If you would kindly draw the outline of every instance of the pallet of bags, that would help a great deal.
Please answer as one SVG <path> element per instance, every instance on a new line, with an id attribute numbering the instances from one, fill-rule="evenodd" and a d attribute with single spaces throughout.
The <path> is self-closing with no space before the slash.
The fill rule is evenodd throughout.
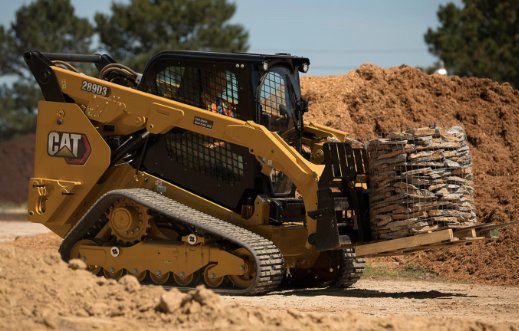
<path id="1" fill-rule="evenodd" d="M 389 134 L 386 138 L 381 138 L 370 141 L 368 145 L 370 184 L 370 219 L 373 239 L 393 239 L 438 230 L 444 228 L 470 226 L 477 223 L 474 199 L 472 160 L 463 128 L 456 126 L 448 129 L 436 128 L 418 128 Z"/>

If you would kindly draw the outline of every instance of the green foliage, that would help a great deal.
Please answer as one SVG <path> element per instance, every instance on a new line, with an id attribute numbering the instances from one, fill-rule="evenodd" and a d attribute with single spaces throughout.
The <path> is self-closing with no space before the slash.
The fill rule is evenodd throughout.
<path id="1" fill-rule="evenodd" d="M 0 24 L 0 75 L 4 75 L 7 73 L 13 72 L 13 67 L 12 63 L 13 61 L 14 55 L 11 53 L 14 45 L 14 41 L 11 34 L 2 26 Z"/>
<path id="2" fill-rule="evenodd" d="M 141 70 L 152 55 L 160 51 L 186 49 L 224 51 L 244 51 L 248 49 L 247 43 L 248 35 L 242 26 L 228 23 L 236 9 L 234 4 L 230 4 L 225 0 L 183 0 L 171 1 L 149 0 L 133 0 L 128 4 L 112 3 L 112 14 L 108 15 L 97 13 L 95 17 L 97 31 L 104 48 L 115 58 Z M 37 101 L 42 98 L 40 90 L 22 58 L 23 53 L 32 49 L 47 52 L 76 53 L 91 53 L 92 38 L 95 32 L 94 28 L 87 19 L 77 17 L 69 0 L 35 0 L 18 8 L 14 21 L 9 28 L 0 25 L 0 75 L 10 77 L 13 84 L 0 86 L 0 141 L 8 139 L 15 135 L 33 131 L 35 127 L 35 117 Z"/>
<path id="3" fill-rule="evenodd" d="M 41 98 L 41 92 L 35 86 L 27 84 L 15 83 L 11 86 L 4 85 L 0 86 L 0 141 L 7 140 L 18 134 L 34 132 L 36 123 L 35 106 L 35 101 Z"/>
<path id="4" fill-rule="evenodd" d="M 3 54 L 8 56 L 9 65 L 10 69 L 3 74 L 14 74 L 27 78 L 27 69 L 22 57 L 24 52 L 31 49 L 35 49 L 44 52 L 85 53 L 90 53 L 91 40 L 94 33 L 93 27 L 86 18 L 80 18 L 75 15 L 74 9 L 69 0 L 37 0 L 21 7 L 17 10 L 15 20 L 12 24 L 8 32 L 12 45 L 9 52 Z"/>
<path id="5" fill-rule="evenodd" d="M 42 98 L 40 90 L 23 60 L 23 53 L 32 49 L 51 52 L 86 53 L 90 52 L 91 39 L 94 33 L 94 29 L 87 19 L 75 16 L 74 9 L 69 0 L 36 0 L 19 8 L 16 13 L 15 19 L 8 30 L 0 25 L 0 75 L 7 75 L 14 83 L 0 86 L 0 141 L 8 139 L 15 135 L 34 131 L 36 120 L 36 108 L 38 100 Z"/>
<path id="6" fill-rule="evenodd" d="M 102 44 L 111 55 L 119 61 L 123 62 L 140 71 L 144 69 L 145 64 L 153 54 L 166 50 L 192 50 L 241 52 L 247 50 L 247 44 L 248 34 L 241 25 L 229 24 L 228 20 L 235 14 L 235 5 L 223 0 L 179 0 L 175 1 L 157 0 L 131 0 L 130 4 L 112 3 L 111 8 L 112 12 L 111 17 L 97 12 L 95 19 Z"/>
<path id="7" fill-rule="evenodd" d="M 519 84 L 519 0 L 463 0 L 464 8 L 459 8 L 451 3 L 439 7 L 437 14 L 440 24 L 436 30 L 428 29 L 424 37 L 431 53 L 439 57 L 453 73 L 465 76 L 475 76 L 488 77 L 501 82 L 508 82 L 517 88 Z"/>

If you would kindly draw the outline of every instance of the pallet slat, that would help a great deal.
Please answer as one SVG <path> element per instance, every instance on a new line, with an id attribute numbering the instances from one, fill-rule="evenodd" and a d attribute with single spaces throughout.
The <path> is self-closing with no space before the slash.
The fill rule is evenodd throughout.
<path id="1" fill-rule="evenodd" d="M 356 256 L 368 256 L 375 255 L 379 253 L 389 252 L 406 248 L 417 247 L 439 242 L 450 240 L 454 238 L 452 229 L 448 229 L 425 234 L 421 234 L 413 236 L 373 243 L 360 245 L 355 247 Z"/>
<path id="2" fill-rule="evenodd" d="M 493 230 L 512 225 L 519 225 L 519 220 L 513 222 L 498 224 L 481 224 L 464 228 L 458 227 L 407 237 L 358 245 L 355 246 L 355 251 L 358 257 L 404 255 L 419 251 L 436 249 L 450 246 L 472 244 L 470 243 L 495 238 L 489 233 Z"/>

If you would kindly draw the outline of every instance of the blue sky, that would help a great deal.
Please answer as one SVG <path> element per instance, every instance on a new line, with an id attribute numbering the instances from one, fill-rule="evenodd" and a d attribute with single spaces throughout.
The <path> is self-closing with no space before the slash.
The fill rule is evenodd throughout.
<path id="1" fill-rule="evenodd" d="M 429 26 L 435 28 L 438 24 L 436 13 L 439 5 L 453 2 L 461 7 L 461 0 L 447 1 L 443 0 L 356 0 L 264 0 L 260 1 L 244 0 L 236 0 L 237 11 L 231 22 L 243 24 L 249 32 L 249 51 L 266 53 L 287 52 L 296 55 L 309 57 L 311 61 L 309 75 L 329 75 L 342 74 L 352 70 L 364 63 L 371 63 L 386 67 L 404 64 L 416 66 L 428 66 L 437 60 L 428 53 L 423 36 Z M 111 1 L 99 0 L 72 0 L 78 16 L 92 18 L 96 11 L 108 13 Z M 0 24 L 6 26 L 13 20 L 16 9 L 23 4 L 29 3 L 29 0 L 4 1 L 0 15 Z"/>

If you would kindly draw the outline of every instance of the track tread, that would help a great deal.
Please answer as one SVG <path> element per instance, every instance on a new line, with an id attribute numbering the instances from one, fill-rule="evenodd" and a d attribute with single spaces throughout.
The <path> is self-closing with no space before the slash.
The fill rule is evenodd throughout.
<path id="1" fill-rule="evenodd" d="M 346 288 L 350 287 L 354 284 L 360 279 L 363 274 L 365 267 L 365 263 L 366 263 L 364 258 L 357 258 L 353 248 L 346 248 L 342 250 L 341 258 L 340 260 L 339 273 L 338 277 L 333 281 L 330 287 L 342 288 Z"/>
<path id="2" fill-rule="evenodd" d="M 64 260 L 68 261 L 72 246 L 79 240 L 95 236 L 102 215 L 115 200 L 122 198 L 130 199 L 144 205 L 149 208 L 187 225 L 195 227 L 246 248 L 253 254 L 256 262 L 256 280 L 249 288 L 241 290 L 235 289 L 215 289 L 218 293 L 241 294 L 264 294 L 277 288 L 284 276 L 284 260 L 280 251 L 271 241 L 257 234 L 243 228 L 224 221 L 182 204 L 176 201 L 147 189 L 136 188 L 134 189 L 122 189 L 110 191 L 99 198 L 72 229 L 68 233 L 60 247 L 60 252 Z"/>

